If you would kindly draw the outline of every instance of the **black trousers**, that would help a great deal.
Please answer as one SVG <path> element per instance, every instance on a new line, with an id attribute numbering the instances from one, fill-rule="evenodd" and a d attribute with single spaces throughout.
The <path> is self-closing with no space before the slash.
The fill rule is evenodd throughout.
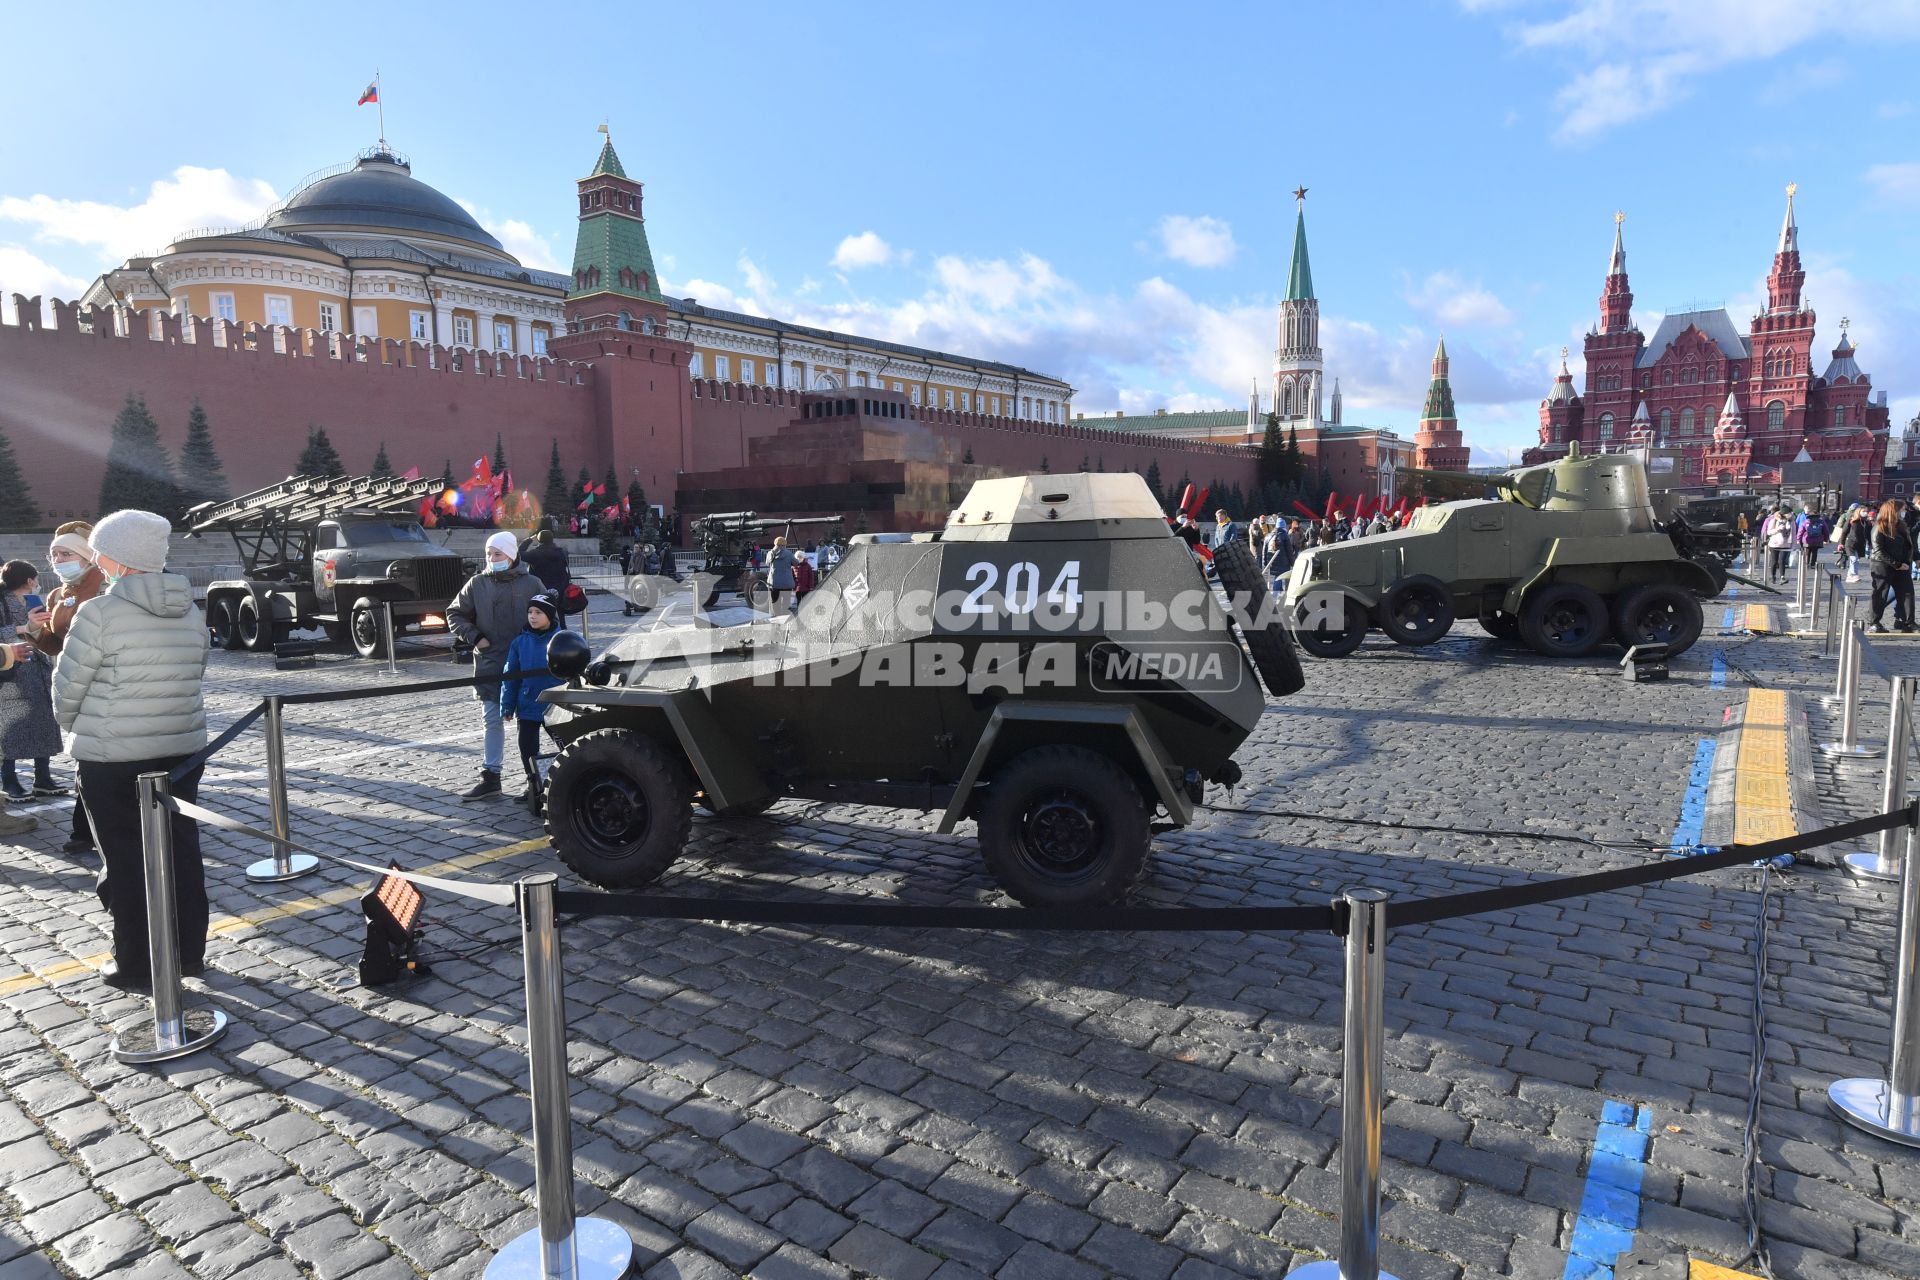
<path id="1" fill-rule="evenodd" d="M 1875 625 L 1881 625 L 1883 613 L 1890 602 L 1894 607 L 1896 626 L 1912 626 L 1914 621 L 1914 583 L 1910 571 L 1899 570 L 1883 573 L 1876 569 L 1872 575 L 1872 620 Z"/>
<path id="2" fill-rule="evenodd" d="M 531 777 L 537 776 L 537 757 L 540 752 L 542 730 L 545 726 L 543 721 L 522 718 L 517 721 L 517 734 L 518 746 L 523 765 Z"/>
<path id="3" fill-rule="evenodd" d="M 100 899 L 113 917 L 113 955 L 123 974 L 149 975 L 146 885 L 136 782 L 141 773 L 170 770 L 187 758 L 182 756 L 128 763 L 77 762 L 78 788 L 104 862 L 97 886 Z M 177 813 L 171 816 L 172 854 L 176 896 L 175 913 L 181 965 L 195 969 L 204 963 L 209 917 L 198 825 Z M 195 802 L 202 769 L 196 768 L 170 788 L 176 798 Z"/>

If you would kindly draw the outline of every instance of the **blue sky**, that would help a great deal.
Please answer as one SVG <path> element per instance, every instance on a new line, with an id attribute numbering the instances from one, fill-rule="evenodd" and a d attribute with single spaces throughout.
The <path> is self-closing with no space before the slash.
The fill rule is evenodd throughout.
<path id="1" fill-rule="evenodd" d="M 706 302 L 1027 364 L 1074 382 L 1080 412 L 1244 406 L 1250 379 L 1270 372 L 1274 308 L 1287 268 L 1296 186 L 1303 183 L 1329 373 L 1341 378 L 1349 420 L 1414 429 L 1435 338 L 1445 332 L 1467 439 L 1490 460 L 1529 443 L 1562 344 L 1574 347 L 1596 313 L 1615 209 L 1622 209 L 1640 326 L 1690 304 L 1727 305 L 1743 327 L 1762 291 L 1790 180 L 1799 183 L 1801 241 L 1824 354 L 1843 314 L 1899 424 L 1920 408 L 1920 94 L 1913 77 L 1920 5 L 1911 0 L 1408 0 L 1370 5 L 1138 4 L 596 6 L 536 12 L 517 6 L 265 6 L 223 19 L 171 10 L 159 41 L 147 9 L 15 7 L 4 16 L 16 99 L 43 107 L 0 137 L 0 292 L 70 294 L 105 267 L 189 227 L 246 221 L 312 170 L 347 159 L 375 139 L 375 108 L 352 105 L 377 65 L 383 76 L 389 140 L 412 157 L 416 176 L 466 203 L 528 263 L 550 266 L 571 256 L 574 180 L 589 168 L 606 118 L 628 171 L 647 183 L 649 233 L 667 288 Z"/>

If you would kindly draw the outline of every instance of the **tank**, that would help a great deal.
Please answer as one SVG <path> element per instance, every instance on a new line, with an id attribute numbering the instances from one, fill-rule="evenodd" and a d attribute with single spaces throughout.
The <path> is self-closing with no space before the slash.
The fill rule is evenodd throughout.
<path id="1" fill-rule="evenodd" d="M 838 568 L 791 615 L 737 627 L 677 626 L 669 608 L 597 659 L 570 633 L 549 643 L 549 667 L 568 682 L 541 697 L 567 714 L 548 720 L 562 747 L 544 784 L 546 828 L 560 859 L 590 882 L 627 889 L 655 880 L 681 852 L 697 805 L 727 819 L 752 815 L 787 797 L 937 812 L 940 833 L 973 820 L 987 871 L 1011 896 L 1028 905 L 1055 907 L 1122 902 L 1146 870 L 1154 832 L 1186 824 L 1209 784 L 1232 785 L 1241 774 L 1232 756 L 1260 720 L 1268 692 L 1280 697 L 1302 687 L 1301 669 L 1282 619 L 1244 548 L 1217 567 L 1232 596 L 1218 595 L 1136 474 L 1001 477 L 977 482 L 942 530 L 899 539 L 854 538 Z"/>
<path id="2" fill-rule="evenodd" d="M 1610 641 L 1626 646 L 1661 645 L 1674 657 L 1696 643 L 1702 628 L 1701 600 L 1720 594 L 1728 578 L 1721 560 L 1697 550 L 1681 522 L 1656 522 L 1643 463 L 1635 454 L 1580 455 L 1576 444 L 1564 459 L 1487 476 L 1403 469 L 1399 474 L 1432 496 L 1457 498 L 1419 508 L 1403 529 L 1309 550 L 1299 557 L 1286 578 L 1283 606 L 1300 646 L 1319 657 L 1350 654 L 1374 627 L 1402 645 L 1429 645 L 1447 634 L 1457 620 L 1472 619 L 1497 638 L 1521 640 L 1544 656 L 1579 657 Z"/>

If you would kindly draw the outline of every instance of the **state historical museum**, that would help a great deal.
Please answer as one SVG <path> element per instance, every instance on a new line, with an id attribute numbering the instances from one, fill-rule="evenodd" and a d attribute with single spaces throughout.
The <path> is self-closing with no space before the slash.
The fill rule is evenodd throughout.
<path id="1" fill-rule="evenodd" d="M 1880 495 L 1890 427 L 1886 393 L 1875 396 L 1841 320 L 1841 336 L 1822 374 L 1813 372 L 1814 311 L 1801 303 L 1804 280 L 1793 204 L 1795 188 L 1789 185 L 1786 213 L 1767 283 L 1768 304 L 1742 334 L 1724 309 L 1667 314 L 1650 340 L 1635 326 L 1619 216 L 1598 327 L 1585 335 L 1585 394 L 1576 393 L 1566 362 L 1540 409 L 1539 444 L 1524 455 L 1529 464 L 1564 456 L 1571 441 L 1592 449 L 1648 448 L 1677 456 L 1671 487 L 1682 489 L 1744 489 L 1777 484 L 1788 462 L 1848 462 L 1858 466 L 1858 497 L 1874 502 Z"/>

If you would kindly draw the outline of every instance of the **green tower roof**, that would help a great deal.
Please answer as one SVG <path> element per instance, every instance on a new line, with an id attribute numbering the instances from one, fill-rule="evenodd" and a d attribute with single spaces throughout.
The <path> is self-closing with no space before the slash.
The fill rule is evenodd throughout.
<path id="1" fill-rule="evenodd" d="M 613 209 L 612 204 L 592 209 L 580 217 L 573 266 L 573 284 L 569 297 L 604 292 L 664 303 L 643 221 L 637 214 Z M 628 179 L 609 138 L 603 147 L 595 171 L 585 182 L 602 177 Z M 591 280 L 582 273 L 595 272 Z"/>
<path id="2" fill-rule="evenodd" d="M 1305 300 L 1314 298 L 1304 221 L 1304 208 L 1297 213 L 1295 236 L 1286 296 L 1286 300 Z"/>
<path id="3" fill-rule="evenodd" d="M 612 145 L 610 135 L 604 144 L 594 169 L 588 176 L 591 177 L 607 175 L 624 178 L 628 177 Z"/>

